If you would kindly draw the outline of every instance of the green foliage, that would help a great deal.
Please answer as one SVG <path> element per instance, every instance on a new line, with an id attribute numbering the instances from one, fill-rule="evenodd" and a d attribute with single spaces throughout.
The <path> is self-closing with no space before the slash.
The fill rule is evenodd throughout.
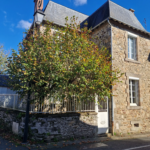
<path id="1" fill-rule="evenodd" d="M 95 93 L 100 96 L 102 100 L 106 96 L 110 97 L 112 92 L 110 87 L 115 84 L 118 80 L 121 72 L 116 69 L 112 70 L 111 57 L 107 49 L 103 47 L 100 51 L 98 47 L 91 39 L 92 39 L 90 32 L 86 27 L 80 30 L 80 26 L 76 22 L 76 18 L 72 16 L 71 24 L 67 24 L 67 17 L 66 20 L 66 27 L 62 28 L 56 27 L 51 23 L 48 22 L 43 26 L 44 30 L 39 30 L 39 28 L 34 28 L 34 38 L 33 35 L 33 30 L 29 30 L 27 34 L 27 38 L 22 41 L 19 45 L 19 55 L 14 49 L 12 52 L 12 56 L 8 60 L 8 72 L 12 80 L 10 86 L 19 93 L 22 97 L 26 95 L 29 91 L 34 94 L 34 100 L 43 100 L 43 97 L 54 97 L 62 99 L 71 99 L 74 94 L 78 101 L 95 100 Z M 31 83 L 31 87 L 29 87 L 29 83 Z M 53 28 L 55 28 L 55 33 L 53 29 Z"/>
<path id="2" fill-rule="evenodd" d="M 37 117 L 32 117 L 31 119 L 33 122 L 36 118 Z"/>
<path id="3" fill-rule="evenodd" d="M 21 119 L 24 115 L 24 114 L 20 112 L 17 116 L 18 119 Z"/>
<path id="4" fill-rule="evenodd" d="M 50 133 L 47 133 L 47 136 L 50 136 Z"/>
<path id="5" fill-rule="evenodd" d="M 7 69 L 7 60 L 8 54 L 6 54 L 3 48 L 3 45 L 0 45 L 0 74 L 5 74 Z"/>
<path id="6" fill-rule="evenodd" d="M 71 136 L 70 141 L 74 141 L 74 138 L 72 137 Z"/>
<path id="7" fill-rule="evenodd" d="M 29 138 L 31 139 L 33 136 L 33 134 L 30 127 L 28 126 Z"/>
<path id="8" fill-rule="evenodd" d="M 6 114 L 9 114 L 9 111 L 7 109 Z"/>
<path id="9" fill-rule="evenodd" d="M 56 138 L 53 139 L 54 142 L 58 142 L 58 139 Z"/>

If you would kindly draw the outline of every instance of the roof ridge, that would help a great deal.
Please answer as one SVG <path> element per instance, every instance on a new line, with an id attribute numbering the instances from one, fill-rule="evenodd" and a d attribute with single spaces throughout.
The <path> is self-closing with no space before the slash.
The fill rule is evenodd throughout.
<path id="1" fill-rule="evenodd" d="M 88 17 L 90 17 L 100 9 L 107 3 L 109 2 L 107 1 L 102 5 L 95 11 Z"/>
<path id="2" fill-rule="evenodd" d="M 75 11 L 88 17 L 89 17 L 89 16 L 85 14 L 80 12 L 68 7 L 62 5 L 52 1 L 53 0 L 50 0 L 47 5 L 51 2 L 61 6 L 69 9 Z M 45 9 L 46 11 L 46 8 Z"/>
<path id="3" fill-rule="evenodd" d="M 109 17 L 111 17 L 110 10 L 110 0 L 108 0 L 108 4 L 109 10 Z"/>

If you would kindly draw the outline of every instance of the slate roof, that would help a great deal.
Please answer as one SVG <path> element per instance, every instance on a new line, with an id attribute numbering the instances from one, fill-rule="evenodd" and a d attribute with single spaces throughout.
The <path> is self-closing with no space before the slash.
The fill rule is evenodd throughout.
<path id="1" fill-rule="evenodd" d="M 125 24 L 129 26 L 145 32 L 147 32 L 136 17 L 135 14 L 127 9 L 126 9 L 121 6 L 120 6 L 117 4 L 109 0 L 110 1 L 108 1 L 97 10 L 82 23 L 81 22 L 81 27 L 83 27 L 85 22 L 87 21 L 88 23 L 88 28 L 94 28 L 98 25 L 104 21 L 108 19 L 113 19 Z"/>
<path id="2" fill-rule="evenodd" d="M 0 87 L 9 87 L 8 84 L 8 83 L 10 79 L 8 76 L 9 75 L 0 75 Z"/>
<path id="3" fill-rule="evenodd" d="M 66 21 L 65 20 L 65 19 L 68 15 L 68 19 L 74 16 L 79 18 L 78 19 L 77 21 L 79 22 L 83 22 L 88 16 L 86 15 L 71 9 L 56 3 L 51 1 L 50 0 L 46 7 L 44 11 L 45 15 L 44 20 L 47 20 L 56 24 L 63 26 L 65 26 Z M 68 20 L 68 24 L 69 22 L 69 20 Z"/>

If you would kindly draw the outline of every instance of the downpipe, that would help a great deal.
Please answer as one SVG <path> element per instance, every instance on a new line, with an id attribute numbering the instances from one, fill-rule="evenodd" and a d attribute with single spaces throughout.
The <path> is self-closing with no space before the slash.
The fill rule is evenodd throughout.
<path id="1" fill-rule="evenodd" d="M 112 98 L 112 131 L 111 131 L 114 136 L 114 106 L 113 95 Z M 109 20 L 109 19 L 108 17 L 107 21 L 111 28 L 111 57 L 112 59 L 113 57 L 113 53 L 112 40 L 112 25 Z M 113 67 L 113 60 L 111 59 L 112 65 Z M 113 93 L 113 85 L 112 87 L 112 95 Z"/>

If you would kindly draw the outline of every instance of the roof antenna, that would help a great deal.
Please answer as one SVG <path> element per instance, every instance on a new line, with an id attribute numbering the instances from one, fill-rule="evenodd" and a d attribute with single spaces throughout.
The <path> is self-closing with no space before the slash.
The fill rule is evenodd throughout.
<path id="1" fill-rule="evenodd" d="M 147 21 L 145 17 L 144 20 L 145 28 L 147 31 Z"/>

